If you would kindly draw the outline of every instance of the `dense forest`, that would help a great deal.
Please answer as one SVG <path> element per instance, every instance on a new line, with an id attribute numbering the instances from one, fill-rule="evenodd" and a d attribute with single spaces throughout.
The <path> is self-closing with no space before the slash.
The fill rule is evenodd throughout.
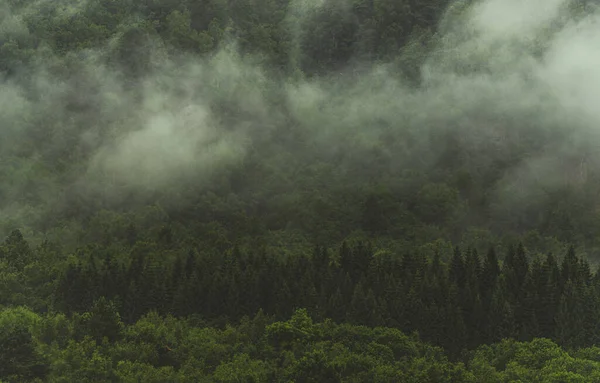
<path id="1" fill-rule="evenodd" d="M 0 5 L 0 327 L 0 382 L 600 382 L 600 151 L 599 110 L 594 100 L 600 99 L 600 3 L 592 0 L 200 0 L 1 0 Z"/>

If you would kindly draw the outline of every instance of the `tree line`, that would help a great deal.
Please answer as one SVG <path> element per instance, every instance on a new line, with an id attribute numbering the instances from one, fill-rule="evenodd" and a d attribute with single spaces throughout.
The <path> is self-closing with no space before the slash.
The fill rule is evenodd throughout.
<path id="1" fill-rule="evenodd" d="M 133 323 L 148 312 L 184 317 L 198 315 L 212 325 L 224 325 L 255 314 L 260 310 L 277 319 L 286 318 L 299 308 L 305 308 L 316 318 L 359 325 L 392 327 L 408 333 L 415 331 L 425 340 L 441 346 L 456 356 L 464 349 L 473 349 L 482 344 L 489 344 L 508 338 L 528 341 L 538 337 L 549 338 L 566 347 L 590 347 L 598 342 L 596 326 L 600 301 L 600 277 L 592 271 L 586 260 L 576 255 L 573 246 L 559 259 L 551 254 L 531 260 L 522 244 L 509 247 L 501 262 L 493 247 L 482 258 L 474 248 L 462 250 L 456 246 L 452 255 L 435 254 L 431 259 L 408 252 L 401 254 L 374 251 L 368 243 L 359 242 L 352 244 L 344 242 L 336 251 L 317 246 L 311 254 L 286 258 L 260 251 L 240 251 L 237 247 L 224 254 L 198 252 L 195 248 L 167 259 L 147 244 L 137 243 L 124 263 L 104 249 L 93 248 L 69 265 L 57 281 L 52 303 L 54 308 L 65 313 L 85 312 L 101 297 L 114 301 L 125 323 Z"/>

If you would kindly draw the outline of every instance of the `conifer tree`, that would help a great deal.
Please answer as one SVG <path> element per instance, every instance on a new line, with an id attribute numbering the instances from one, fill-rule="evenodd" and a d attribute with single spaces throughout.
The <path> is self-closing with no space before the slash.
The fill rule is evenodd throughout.
<path id="1" fill-rule="evenodd" d="M 494 247 L 490 247 L 485 258 L 482 266 L 480 288 L 483 306 L 487 309 L 490 304 L 492 295 L 497 285 L 497 281 L 500 274 L 500 268 Z"/>
<path id="2" fill-rule="evenodd" d="M 464 259 L 459 247 L 455 247 L 453 255 L 450 262 L 449 273 L 449 280 L 454 283 L 459 289 L 464 287 L 466 275 L 466 271 L 465 266 Z"/>
<path id="3" fill-rule="evenodd" d="M 568 250 L 564 258 L 561 266 L 561 270 L 562 284 L 566 285 L 569 280 L 575 283 L 579 283 L 579 275 L 580 267 L 578 259 L 575 253 L 575 248 L 571 245 Z"/>

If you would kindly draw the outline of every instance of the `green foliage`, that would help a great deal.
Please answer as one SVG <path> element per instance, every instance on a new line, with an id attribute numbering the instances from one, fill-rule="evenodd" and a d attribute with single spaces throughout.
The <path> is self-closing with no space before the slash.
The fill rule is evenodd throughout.
<path id="1" fill-rule="evenodd" d="M 6 239 L 0 248 L 0 260 L 3 260 L 7 263 L 8 267 L 21 272 L 27 264 L 32 261 L 32 253 L 27 242 L 24 239 L 20 231 L 15 229 Z"/>
<path id="2" fill-rule="evenodd" d="M 38 378 L 44 378 L 47 371 L 45 358 L 38 346 L 38 344 L 33 334 L 39 325 L 40 317 L 36 314 L 24 308 L 5 309 L 0 312 L 0 379 L 6 379 L 9 381 L 18 381 L 25 380 L 32 381 Z"/>
<path id="3" fill-rule="evenodd" d="M 547 382 L 591 382 L 597 379 L 599 366 L 596 361 L 583 357 L 575 358 L 550 340 L 544 339 L 537 339 L 529 343 L 510 341 L 505 341 L 491 347 L 483 347 L 476 351 L 470 364 L 476 378 L 485 380 L 476 380 L 485 382 L 518 381 Z"/>
<path id="4" fill-rule="evenodd" d="M 141 380 L 151 382 L 174 381 L 260 382 L 290 380 L 312 382 L 330 381 L 375 382 L 493 382 L 516 381 L 549 382 L 593 382 L 599 377 L 600 365 L 597 349 L 589 348 L 569 353 L 550 340 L 538 338 L 530 342 L 507 340 L 488 346 L 481 346 L 471 353 L 466 364 L 448 361 L 442 350 L 392 328 L 371 328 L 330 322 L 313 322 L 306 310 L 297 310 L 289 320 L 265 325 L 264 319 L 258 315 L 252 322 L 242 322 L 239 326 L 222 329 L 196 327 L 192 322 L 149 314 L 136 323 L 125 327 L 123 338 L 97 342 L 87 334 L 82 341 L 69 340 L 69 321 L 62 315 L 37 315 L 26 309 L 18 308 L 0 311 L 2 350 L 11 351 L 0 356 L 3 360 L 0 377 L 9 381 L 44 379 L 54 382 L 81 381 L 114 381 L 135 382 Z M 94 335 L 95 328 L 89 328 L 89 335 Z"/>
<path id="5" fill-rule="evenodd" d="M 114 341 L 120 339 L 122 331 L 123 325 L 116 307 L 113 302 L 108 301 L 103 297 L 94 302 L 89 312 L 76 316 L 75 321 L 75 328 L 76 334 L 82 334 L 79 336 L 91 336 L 96 342 L 101 343 L 105 337 L 110 341 Z"/>
<path id="6" fill-rule="evenodd" d="M 179 377 L 177 373 L 174 370 L 172 366 L 162 367 L 157 368 L 149 364 L 129 361 L 129 360 L 124 361 L 119 361 L 116 368 L 116 375 L 118 380 L 123 382 L 130 383 L 140 382 L 140 381 L 152 383 L 158 383 L 170 381 L 178 381 Z"/>
<path id="7" fill-rule="evenodd" d="M 468 124 L 485 131 L 488 119 L 463 121 L 460 111 L 450 111 L 448 121 L 399 118 L 396 109 L 418 107 L 423 64 L 436 59 L 430 50 L 453 38 L 439 32 L 439 22 L 451 2 L 453 13 L 467 13 L 470 1 L 327 0 L 319 2 L 276 0 L 151 0 L 142 2 L 109 0 L 39 2 L 9 0 L 0 8 L 0 49 L 1 109 L 0 172 L 0 230 L 9 236 L 0 244 L 0 377 L 1 381 L 99 382 L 600 382 L 599 320 L 600 316 L 600 273 L 593 271 L 585 252 L 598 256 L 597 174 L 581 161 L 575 166 L 561 164 L 560 171 L 582 173 L 574 188 L 553 177 L 551 190 L 524 187 L 525 181 L 511 175 L 528 159 L 568 145 L 565 135 L 503 115 L 519 132 L 494 125 L 495 142 L 469 144 Z M 132 134 L 162 118 L 161 93 L 168 91 L 177 75 L 183 79 L 168 113 L 190 117 L 181 128 L 201 119 L 203 140 L 247 141 L 242 156 L 205 177 L 202 167 L 184 175 L 185 181 L 132 189 L 109 170 L 95 181 L 94 167 L 107 142 L 123 143 L 122 130 Z M 472 68 L 458 67 L 456 75 L 485 72 L 491 52 L 486 48 L 476 52 Z M 399 101 L 384 91 L 402 84 L 418 91 Z M 567 7 L 576 20 L 591 12 L 591 1 Z M 341 98 L 356 92 L 355 78 L 366 91 L 348 106 Z M 538 57 L 545 53 L 547 36 L 530 44 Z M 195 134 L 192 127 L 171 151 L 176 152 Z M 139 99 L 140 110 L 122 110 L 118 106 Z M 192 153 L 209 152 L 206 161 L 217 155 L 199 144 Z M 192 114 L 198 98 L 207 117 Z M 354 111 L 373 104 L 366 117 Z M 202 79 L 202 87 L 187 80 L 194 75 Z M 364 67 L 380 68 L 361 78 Z"/>
<path id="8" fill-rule="evenodd" d="M 251 360 L 249 355 L 242 353 L 234 356 L 232 361 L 221 363 L 215 370 L 213 375 L 215 382 L 225 383 L 248 382 L 258 382 L 269 381 L 270 371 L 269 367 L 265 362 L 258 360 Z"/>

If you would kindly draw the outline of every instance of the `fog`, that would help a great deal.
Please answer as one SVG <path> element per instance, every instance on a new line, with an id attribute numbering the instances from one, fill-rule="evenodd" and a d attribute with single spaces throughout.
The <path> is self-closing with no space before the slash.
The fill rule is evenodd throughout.
<path id="1" fill-rule="evenodd" d="M 111 61 L 123 47 L 125 28 L 101 46 L 60 55 L 40 40 L 34 45 L 31 69 L 9 74 L 0 86 L 0 157 L 4 163 L 2 177 L 11 181 L 0 188 L 3 227 L 28 225 L 69 207 L 77 200 L 92 201 L 98 206 L 109 207 L 133 200 L 150 200 L 163 192 L 175 197 L 193 185 L 193 193 L 213 187 L 221 175 L 257 158 L 291 177 L 287 184 L 294 185 L 293 173 L 309 166 L 316 158 L 333 164 L 337 182 L 347 174 L 349 181 L 377 171 L 371 151 L 384 158 L 386 171 L 394 172 L 410 168 L 435 170 L 448 144 L 445 139 L 452 134 L 466 170 L 477 175 L 501 159 L 510 163 L 494 189 L 491 211 L 484 214 L 500 220 L 507 210 L 541 204 L 555 190 L 588 182 L 600 158 L 597 151 L 600 85 L 600 13 L 592 11 L 581 12 L 568 0 L 490 0 L 471 3 L 455 1 L 426 45 L 414 44 L 392 55 L 392 59 L 373 62 L 358 58 L 339 70 L 310 77 L 296 70 L 285 76 L 270 70 L 259 56 L 241 54 L 235 36 L 225 38 L 215 53 L 201 56 L 177 51 L 151 32 L 139 40 L 141 73 L 127 72 Z M 26 7 L 3 6 L 0 15 L 0 38 L 6 51 L 16 42 L 24 44 L 32 38 L 27 27 L 43 7 L 58 10 L 54 17 L 66 19 L 88 5 L 65 6 L 66 2 L 38 2 Z M 332 6 L 341 17 L 350 9 L 344 1 L 326 2 L 291 1 L 284 19 L 292 39 L 289 61 L 292 67 L 303 60 L 307 20 L 322 6 Z M 399 64 L 417 62 L 421 70 L 418 85 L 409 82 L 398 68 Z M 132 15 L 125 23 L 143 25 Z M 524 153 L 519 142 L 534 149 Z"/>

